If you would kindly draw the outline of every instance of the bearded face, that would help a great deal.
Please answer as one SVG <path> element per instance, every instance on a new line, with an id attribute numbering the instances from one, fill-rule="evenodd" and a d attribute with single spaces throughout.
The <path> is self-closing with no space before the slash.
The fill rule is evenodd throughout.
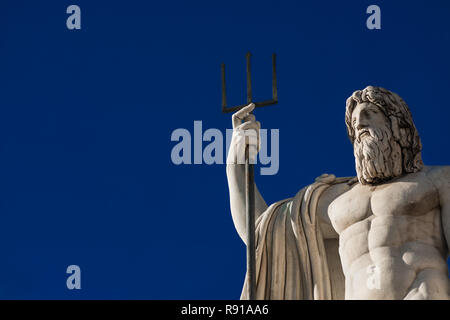
<path id="1" fill-rule="evenodd" d="M 389 120 L 377 106 L 367 101 L 356 106 L 352 114 L 352 124 L 355 134 L 354 147 L 354 151 L 357 175 L 360 183 L 372 185 L 380 183 L 389 180 L 402 174 L 402 159 L 401 148 L 398 142 L 394 140 Z"/>

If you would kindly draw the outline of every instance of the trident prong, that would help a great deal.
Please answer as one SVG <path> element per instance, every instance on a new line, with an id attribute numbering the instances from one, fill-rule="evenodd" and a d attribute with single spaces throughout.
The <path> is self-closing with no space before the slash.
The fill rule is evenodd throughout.
<path id="1" fill-rule="evenodd" d="M 222 87 L 222 112 L 227 113 L 234 112 L 239 110 L 247 105 L 252 102 L 255 104 L 255 108 L 277 104 L 278 102 L 277 88 L 276 69 L 276 53 L 272 54 L 272 100 L 268 100 L 259 102 L 253 102 L 252 99 L 251 71 L 251 64 L 250 62 L 251 54 L 249 51 L 246 55 L 246 66 L 247 88 L 247 104 L 240 105 L 231 107 L 227 107 L 226 89 L 225 74 L 225 65 L 223 62 L 221 65 Z"/>

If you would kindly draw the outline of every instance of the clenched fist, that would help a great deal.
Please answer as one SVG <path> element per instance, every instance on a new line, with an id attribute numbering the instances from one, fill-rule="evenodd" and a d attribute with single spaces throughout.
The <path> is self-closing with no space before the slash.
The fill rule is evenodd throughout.
<path id="1" fill-rule="evenodd" d="M 232 118 L 233 132 L 229 151 L 227 159 L 227 164 L 244 164 L 246 159 L 246 149 L 248 146 L 248 151 L 249 163 L 254 164 L 256 163 L 256 157 L 260 147 L 260 122 L 256 121 L 254 115 L 250 113 L 255 107 L 255 103 L 250 103 L 250 104 L 233 114 Z"/>

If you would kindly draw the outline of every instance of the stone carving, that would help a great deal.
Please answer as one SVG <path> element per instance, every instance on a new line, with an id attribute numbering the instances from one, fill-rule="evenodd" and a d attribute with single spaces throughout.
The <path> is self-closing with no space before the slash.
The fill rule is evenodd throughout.
<path id="1" fill-rule="evenodd" d="M 446 260 L 449 254 L 450 236 L 450 166 L 424 166 L 421 157 L 421 142 L 407 105 L 398 95 L 383 88 L 369 86 L 362 90 L 355 91 L 347 100 L 345 119 L 348 135 L 354 147 L 357 177 L 341 178 L 325 174 L 317 178 L 314 183 L 303 188 L 292 198 L 283 200 L 268 206 L 255 185 L 256 243 L 256 299 L 450 299 L 450 285 Z M 233 157 L 246 146 L 241 130 L 253 130 L 258 133 L 260 126 L 251 112 L 254 107 L 252 104 L 232 115 L 234 132 L 227 163 L 227 172 L 232 216 L 237 231 L 244 241 L 246 237 L 244 174 L 243 165 L 233 164 Z M 249 139 L 250 148 L 258 149 L 256 139 Z M 241 298 L 246 299 L 246 280 Z"/>

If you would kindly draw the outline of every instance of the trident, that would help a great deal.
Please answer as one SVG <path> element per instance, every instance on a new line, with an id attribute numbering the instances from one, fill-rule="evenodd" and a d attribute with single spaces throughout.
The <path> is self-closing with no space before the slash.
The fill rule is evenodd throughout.
<path id="1" fill-rule="evenodd" d="M 248 147 L 246 147 L 245 154 L 245 175 L 246 205 L 247 237 L 247 266 L 248 288 L 248 293 L 249 300 L 255 300 L 256 290 L 256 266 L 255 243 L 255 213 L 254 170 L 254 164 L 249 162 L 249 152 Z M 222 112 L 225 113 L 236 112 L 252 102 L 255 104 L 255 108 L 277 104 L 278 102 L 277 91 L 276 68 L 276 54 L 272 54 L 272 100 L 268 100 L 260 102 L 253 102 L 252 97 L 251 75 L 250 60 L 251 54 L 249 51 L 246 55 L 247 96 L 247 104 L 244 104 L 232 107 L 227 107 L 226 96 L 225 73 L 225 64 L 221 63 L 222 87 Z"/>

